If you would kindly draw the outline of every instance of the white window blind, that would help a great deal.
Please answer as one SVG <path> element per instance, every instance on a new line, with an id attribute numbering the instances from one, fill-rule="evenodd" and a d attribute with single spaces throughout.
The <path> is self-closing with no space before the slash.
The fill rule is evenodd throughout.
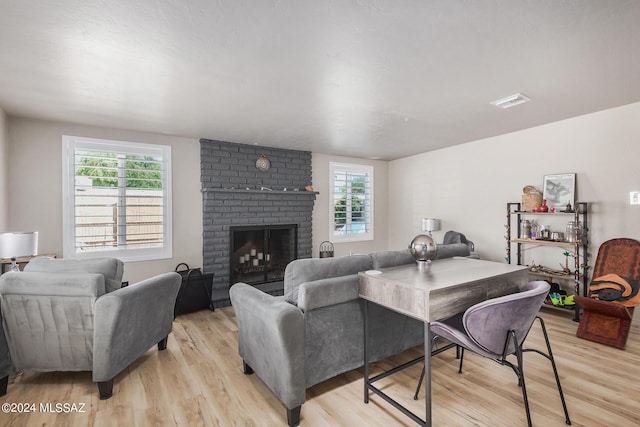
<path id="1" fill-rule="evenodd" d="M 114 256 L 127 261 L 134 261 L 167 258 L 172 257 L 171 216 L 171 147 L 167 146 L 63 136 L 63 192 L 65 200 L 63 211 L 64 257 L 74 258 Z"/>
<path id="2" fill-rule="evenodd" d="M 330 214 L 330 240 L 337 241 L 373 240 L 373 166 L 338 163 L 330 162 L 330 187 L 331 191 Z"/>

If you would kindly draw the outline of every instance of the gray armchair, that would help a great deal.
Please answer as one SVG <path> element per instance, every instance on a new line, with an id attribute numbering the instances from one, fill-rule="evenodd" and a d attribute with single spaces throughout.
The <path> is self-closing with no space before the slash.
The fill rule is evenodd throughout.
<path id="1" fill-rule="evenodd" d="M 475 246 L 473 241 L 468 240 L 464 234 L 451 230 L 445 233 L 443 240 L 442 245 L 461 244 L 467 245 L 469 249 L 469 257 L 479 259 L 478 255 L 475 251 Z"/>
<path id="2" fill-rule="evenodd" d="M 111 397 L 115 376 L 157 343 L 159 350 L 164 350 L 172 328 L 174 304 L 182 279 L 178 273 L 166 273 L 120 289 L 123 270 L 123 261 L 111 258 L 88 260 L 76 260 L 37 258 L 27 264 L 24 272 L 6 273 L 0 277 L 0 312 L 4 335 L 0 336 L 0 395 L 6 394 L 8 375 L 10 371 L 92 371 L 93 381 L 97 383 L 101 400 Z"/>

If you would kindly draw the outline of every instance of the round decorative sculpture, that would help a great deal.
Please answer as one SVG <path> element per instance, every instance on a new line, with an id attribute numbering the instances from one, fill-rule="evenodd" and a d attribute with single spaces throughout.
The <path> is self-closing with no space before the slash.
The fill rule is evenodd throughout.
<path id="1" fill-rule="evenodd" d="M 270 161 L 263 153 L 256 161 L 256 168 L 261 171 L 268 171 L 270 168 Z"/>
<path id="2" fill-rule="evenodd" d="M 431 236 L 422 234 L 416 236 L 412 241 L 409 247 L 410 252 L 414 258 L 418 261 L 429 261 L 434 259 L 437 253 L 437 246 L 435 242 Z"/>

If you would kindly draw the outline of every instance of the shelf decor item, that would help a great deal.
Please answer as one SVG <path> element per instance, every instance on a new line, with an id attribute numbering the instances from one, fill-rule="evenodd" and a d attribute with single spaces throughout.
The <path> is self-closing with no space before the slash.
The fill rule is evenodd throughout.
<path id="1" fill-rule="evenodd" d="M 539 207 L 538 212 L 545 213 L 546 213 L 549 211 L 549 207 L 548 207 L 546 199 L 543 199 L 542 201 L 542 205 Z"/>
<path id="2" fill-rule="evenodd" d="M 528 185 L 523 188 L 522 203 L 522 210 L 528 212 L 533 212 L 537 208 L 541 206 L 543 197 L 541 192 L 538 188 Z"/>
<path id="3" fill-rule="evenodd" d="M 564 174 L 544 175 L 543 194 L 543 199 L 546 200 L 546 204 L 549 208 L 553 208 L 558 210 L 565 209 L 569 203 L 571 206 L 575 205 L 576 173 L 566 173 Z"/>

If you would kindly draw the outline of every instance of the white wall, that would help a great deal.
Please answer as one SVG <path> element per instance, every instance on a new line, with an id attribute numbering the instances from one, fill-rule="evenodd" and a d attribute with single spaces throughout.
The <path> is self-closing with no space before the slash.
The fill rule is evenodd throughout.
<path id="1" fill-rule="evenodd" d="M 505 247 L 506 202 L 520 202 L 523 186 L 531 184 L 542 188 L 543 175 L 547 174 L 576 172 L 577 176 L 577 199 L 591 203 L 590 230 L 591 266 L 601 243 L 611 238 L 626 237 L 640 240 L 640 205 L 629 205 L 629 191 L 640 191 L 640 102 L 493 138 L 486 139 L 393 161 L 389 165 L 389 201 L 388 231 L 390 248 L 405 247 L 414 236 L 420 232 L 420 218 L 427 216 L 442 219 L 442 232 L 435 233 L 439 242 L 443 232 L 450 229 L 462 232 L 476 244 L 476 249 L 484 259 L 504 261 Z M 515 109 L 504 114 L 517 113 Z M 563 262 L 561 254 L 557 262 Z"/>
<path id="2" fill-rule="evenodd" d="M 374 170 L 374 241 L 342 243 L 334 243 L 335 256 L 349 255 L 351 253 L 367 253 L 379 250 L 386 250 L 388 245 L 387 226 L 387 171 L 388 163 L 384 161 L 369 160 L 347 157 L 335 156 L 318 153 L 312 153 L 312 177 L 314 190 L 319 192 L 316 198 L 313 215 L 313 256 L 318 257 L 320 243 L 326 240 L 331 241 L 329 226 L 329 162 L 348 163 L 373 166 Z"/>
<path id="3" fill-rule="evenodd" d="M 172 145 L 173 160 L 173 204 L 174 242 L 173 259 L 145 262 L 127 263 L 125 270 L 125 279 L 134 282 L 158 273 L 172 270 L 178 262 L 186 262 L 191 266 L 202 266 L 202 199 L 200 189 L 200 149 L 198 140 L 96 127 L 11 117 L 9 129 L 9 198 L 10 202 L 8 226 L 15 230 L 39 230 L 39 252 L 62 255 L 62 228 L 61 135 L 75 135 L 88 137 Z M 335 156 L 313 153 L 312 169 L 314 189 L 319 192 L 315 204 L 313 219 L 313 255 L 318 257 L 318 249 L 321 242 L 329 239 L 328 219 L 329 165 L 330 161 L 372 165 L 374 169 L 374 196 L 375 200 L 374 223 L 374 241 L 335 244 L 336 256 L 352 253 L 366 253 L 387 248 L 387 162 Z"/>
<path id="4" fill-rule="evenodd" d="M 0 232 L 6 231 L 10 231 L 8 228 L 8 207 L 9 203 L 8 196 L 8 166 L 9 162 L 8 153 L 8 119 L 4 111 L 0 107 Z"/>
<path id="5" fill-rule="evenodd" d="M 503 261 L 505 253 L 504 231 L 506 202 L 520 202 L 522 187 L 529 184 L 541 186 L 544 174 L 577 172 L 578 200 L 591 202 L 590 226 L 592 263 L 601 243 L 609 238 L 628 237 L 640 240 L 640 206 L 629 206 L 629 191 L 640 191 L 640 144 L 640 103 L 638 103 L 514 133 L 389 162 L 368 160 L 313 153 L 312 167 L 314 189 L 318 192 L 313 215 L 313 255 L 318 256 L 319 243 L 330 239 L 328 226 L 329 162 L 334 161 L 373 165 L 375 178 L 375 240 L 371 242 L 336 244 L 336 256 L 380 250 L 405 248 L 413 237 L 420 232 L 420 218 L 425 217 L 441 218 L 443 231 L 433 233 L 439 242 L 445 230 L 453 229 L 465 233 L 484 259 Z M 184 261 L 193 266 L 202 266 L 202 199 L 200 191 L 199 142 L 194 139 L 18 118 L 9 118 L 7 139 L 7 117 L 0 113 L 0 202 L 7 211 L 6 230 L 38 230 L 40 234 L 40 252 L 62 254 L 61 136 L 65 134 L 171 145 L 173 149 L 174 256 L 171 260 L 131 263 L 126 266 L 126 279 L 134 282 L 158 273 L 172 270 L 178 262 Z M 2 177 L 8 166 L 9 197 L 2 195 Z M 4 227 L 0 208 L 0 230 Z"/>
<path id="6" fill-rule="evenodd" d="M 202 267 L 202 199 L 200 189 L 200 148 L 198 140 L 164 135 L 124 131 L 112 129 L 11 117 L 9 128 L 9 217 L 8 224 L 12 230 L 28 231 L 33 230 L 39 231 L 39 253 L 54 253 L 62 257 L 62 135 L 70 135 L 168 145 L 172 146 L 173 210 L 173 259 L 126 263 L 124 279 L 133 283 L 163 272 L 172 271 L 178 262 L 186 262 L 193 267 Z"/>

